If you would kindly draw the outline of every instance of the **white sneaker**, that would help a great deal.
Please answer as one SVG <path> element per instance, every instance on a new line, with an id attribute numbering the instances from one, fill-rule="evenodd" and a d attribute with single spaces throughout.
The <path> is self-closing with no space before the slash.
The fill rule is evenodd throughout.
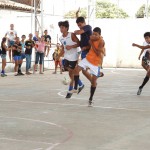
<path id="1" fill-rule="evenodd" d="M 73 89 L 72 92 L 74 93 L 78 93 L 78 90 Z"/>

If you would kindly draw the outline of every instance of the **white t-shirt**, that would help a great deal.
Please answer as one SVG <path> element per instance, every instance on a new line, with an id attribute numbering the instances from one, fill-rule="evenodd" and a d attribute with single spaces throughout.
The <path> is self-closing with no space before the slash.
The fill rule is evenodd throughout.
<path id="1" fill-rule="evenodd" d="M 69 46 L 77 44 L 76 42 L 72 41 L 72 36 L 71 38 L 72 33 L 69 32 L 67 36 L 65 37 L 61 36 L 59 40 L 60 40 L 61 43 L 64 47 L 64 52 L 65 50 L 64 55 L 64 59 L 65 59 L 69 61 L 77 61 L 78 59 L 78 53 L 79 47 L 77 48 L 73 48 L 69 50 L 66 49 L 66 45 L 70 45 Z"/>
<path id="2" fill-rule="evenodd" d="M 145 49 L 143 53 L 143 56 L 145 56 L 146 52 L 149 51 L 150 53 L 150 48 L 146 49 Z M 145 41 L 143 42 L 143 46 L 145 46 L 150 45 L 150 44 Z"/>
<path id="3" fill-rule="evenodd" d="M 6 33 L 10 41 L 14 41 L 17 34 L 18 33 L 14 30 L 8 30 L 10 31 L 6 31 L 8 32 Z"/>

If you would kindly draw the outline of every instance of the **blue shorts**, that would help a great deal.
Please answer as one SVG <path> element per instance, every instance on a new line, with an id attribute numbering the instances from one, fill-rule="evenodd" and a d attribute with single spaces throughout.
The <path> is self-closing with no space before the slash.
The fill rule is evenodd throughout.
<path id="1" fill-rule="evenodd" d="M 21 57 L 22 56 L 15 56 L 12 58 L 16 61 L 22 60 Z"/>
<path id="2" fill-rule="evenodd" d="M 14 45 L 14 41 L 8 41 L 8 45 L 9 47 Z"/>
<path id="3" fill-rule="evenodd" d="M 26 58 L 25 53 L 21 53 L 21 58 L 22 60 Z"/>
<path id="4" fill-rule="evenodd" d="M 81 59 L 87 58 L 86 57 L 86 56 L 89 51 L 90 50 L 85 50 L 81 52 Z"/>
<path id="5" fill-rule="evenodd" d="M 6 54 L 1 54 L 2 61 L 4 59 L 6 59 Z"/>

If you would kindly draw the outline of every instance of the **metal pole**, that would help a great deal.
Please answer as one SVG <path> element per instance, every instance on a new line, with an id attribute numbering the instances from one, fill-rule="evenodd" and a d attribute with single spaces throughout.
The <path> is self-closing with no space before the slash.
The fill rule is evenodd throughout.
<path id="1" fill-rule="evenodd" d="M 148 18 L 148 8 L 149 0 L 147 0 L 146 9 L 146 18 Z"/>
<path id="2" fill-rule="evenodd" d="M 33 0 L 31 2 L 31 8 L 32 6 L 31 11 L 31 34 L 33 31 L 33 8 L 34 4 L 33 6 L 34 2 Z"/>
<path id="3" fill-rule="evenodd" d="M 41 35 L 43 35 L 43 26 L 44 25 L 43 18 L 43 0 L 41 0 Z"/>
<path id="4" fill-rule="evenodd" d="M 88 24 L 91 24 L 89 25 L 94 26 L 95 18 L 95 14 L 96 16 L 95 11 L 96 0 L 88 0 Z"/>
<path id="5" fill-rule="evenodd" d="M 36 18 L 37 20 L 36 16 L 37 18 L 36 11 L 36 0 L 34 0 L 34 24 L 35 22 L 34 26 L 34 30 L 36 33 L 37 29 L 37 21 Z"/>

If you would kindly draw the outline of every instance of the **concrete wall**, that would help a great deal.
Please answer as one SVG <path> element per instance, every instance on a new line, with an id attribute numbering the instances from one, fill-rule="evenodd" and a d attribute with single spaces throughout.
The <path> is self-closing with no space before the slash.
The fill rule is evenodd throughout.
<path id="1" fill-rule="evenodd" d="M 106 55 L 107 55 L 104 59 L 104 67 L 120 67 L 137 68 L 141 68 L 140 61 L 138 60 L 138 56 L 140 52 L 140 50 L 131 46 L 133 42 L 137 43 L 142 44 L 144 40 L 143 35 L 145 32 L 150 31 L 149 26 L 150 28 L 150 21 L 147 19 L 125 19 L 127 20 L 121 19 L 97 19 L 99 20 L 95 20 L 95 26 L 99 26 L 102 30 L 102 35 L 106 43 Z M 4 37 L 5 32 L 9 29 L 10 22 L 15 24 L 15 28 L 18 32 L 18 36 L 20 36 L 25 33 L 27 37 L 30 32 L 31 32 L 31 15 L 29 14 L 17 13 L 12 12 L 8 12 L 4 15 L 3 15 L 5 11 L 0 11 L 0 38 Z M 44 29 L 48 29 L 48 30 L 52 37 L 52 42 L 56 43 L 58 41 L 58 37 L 61 35 L 58 26 L 58 22 L 63 20 L 65 20 L 60 17 L 45 16 L 44 19 Z M 69 20 L 70 24 L 70 28 L 69 30 L 73 32 L 73 31 L 78 29 L 77 24 L 76 26 L 75 20 Z M 52 62 L 50 62 L 45 64 L 45 66 L 49 68 L 53 68 L 54 67 Z M 49 58 L 44 58 L 47 60 L 52 58 L 51 56 L 54 48 L 53 46 Z M 11 64 L 6 65 L 9 67 L 14 66 Z M 34 57 L 33 55 L 33 59 L 34 61 Z"/>

